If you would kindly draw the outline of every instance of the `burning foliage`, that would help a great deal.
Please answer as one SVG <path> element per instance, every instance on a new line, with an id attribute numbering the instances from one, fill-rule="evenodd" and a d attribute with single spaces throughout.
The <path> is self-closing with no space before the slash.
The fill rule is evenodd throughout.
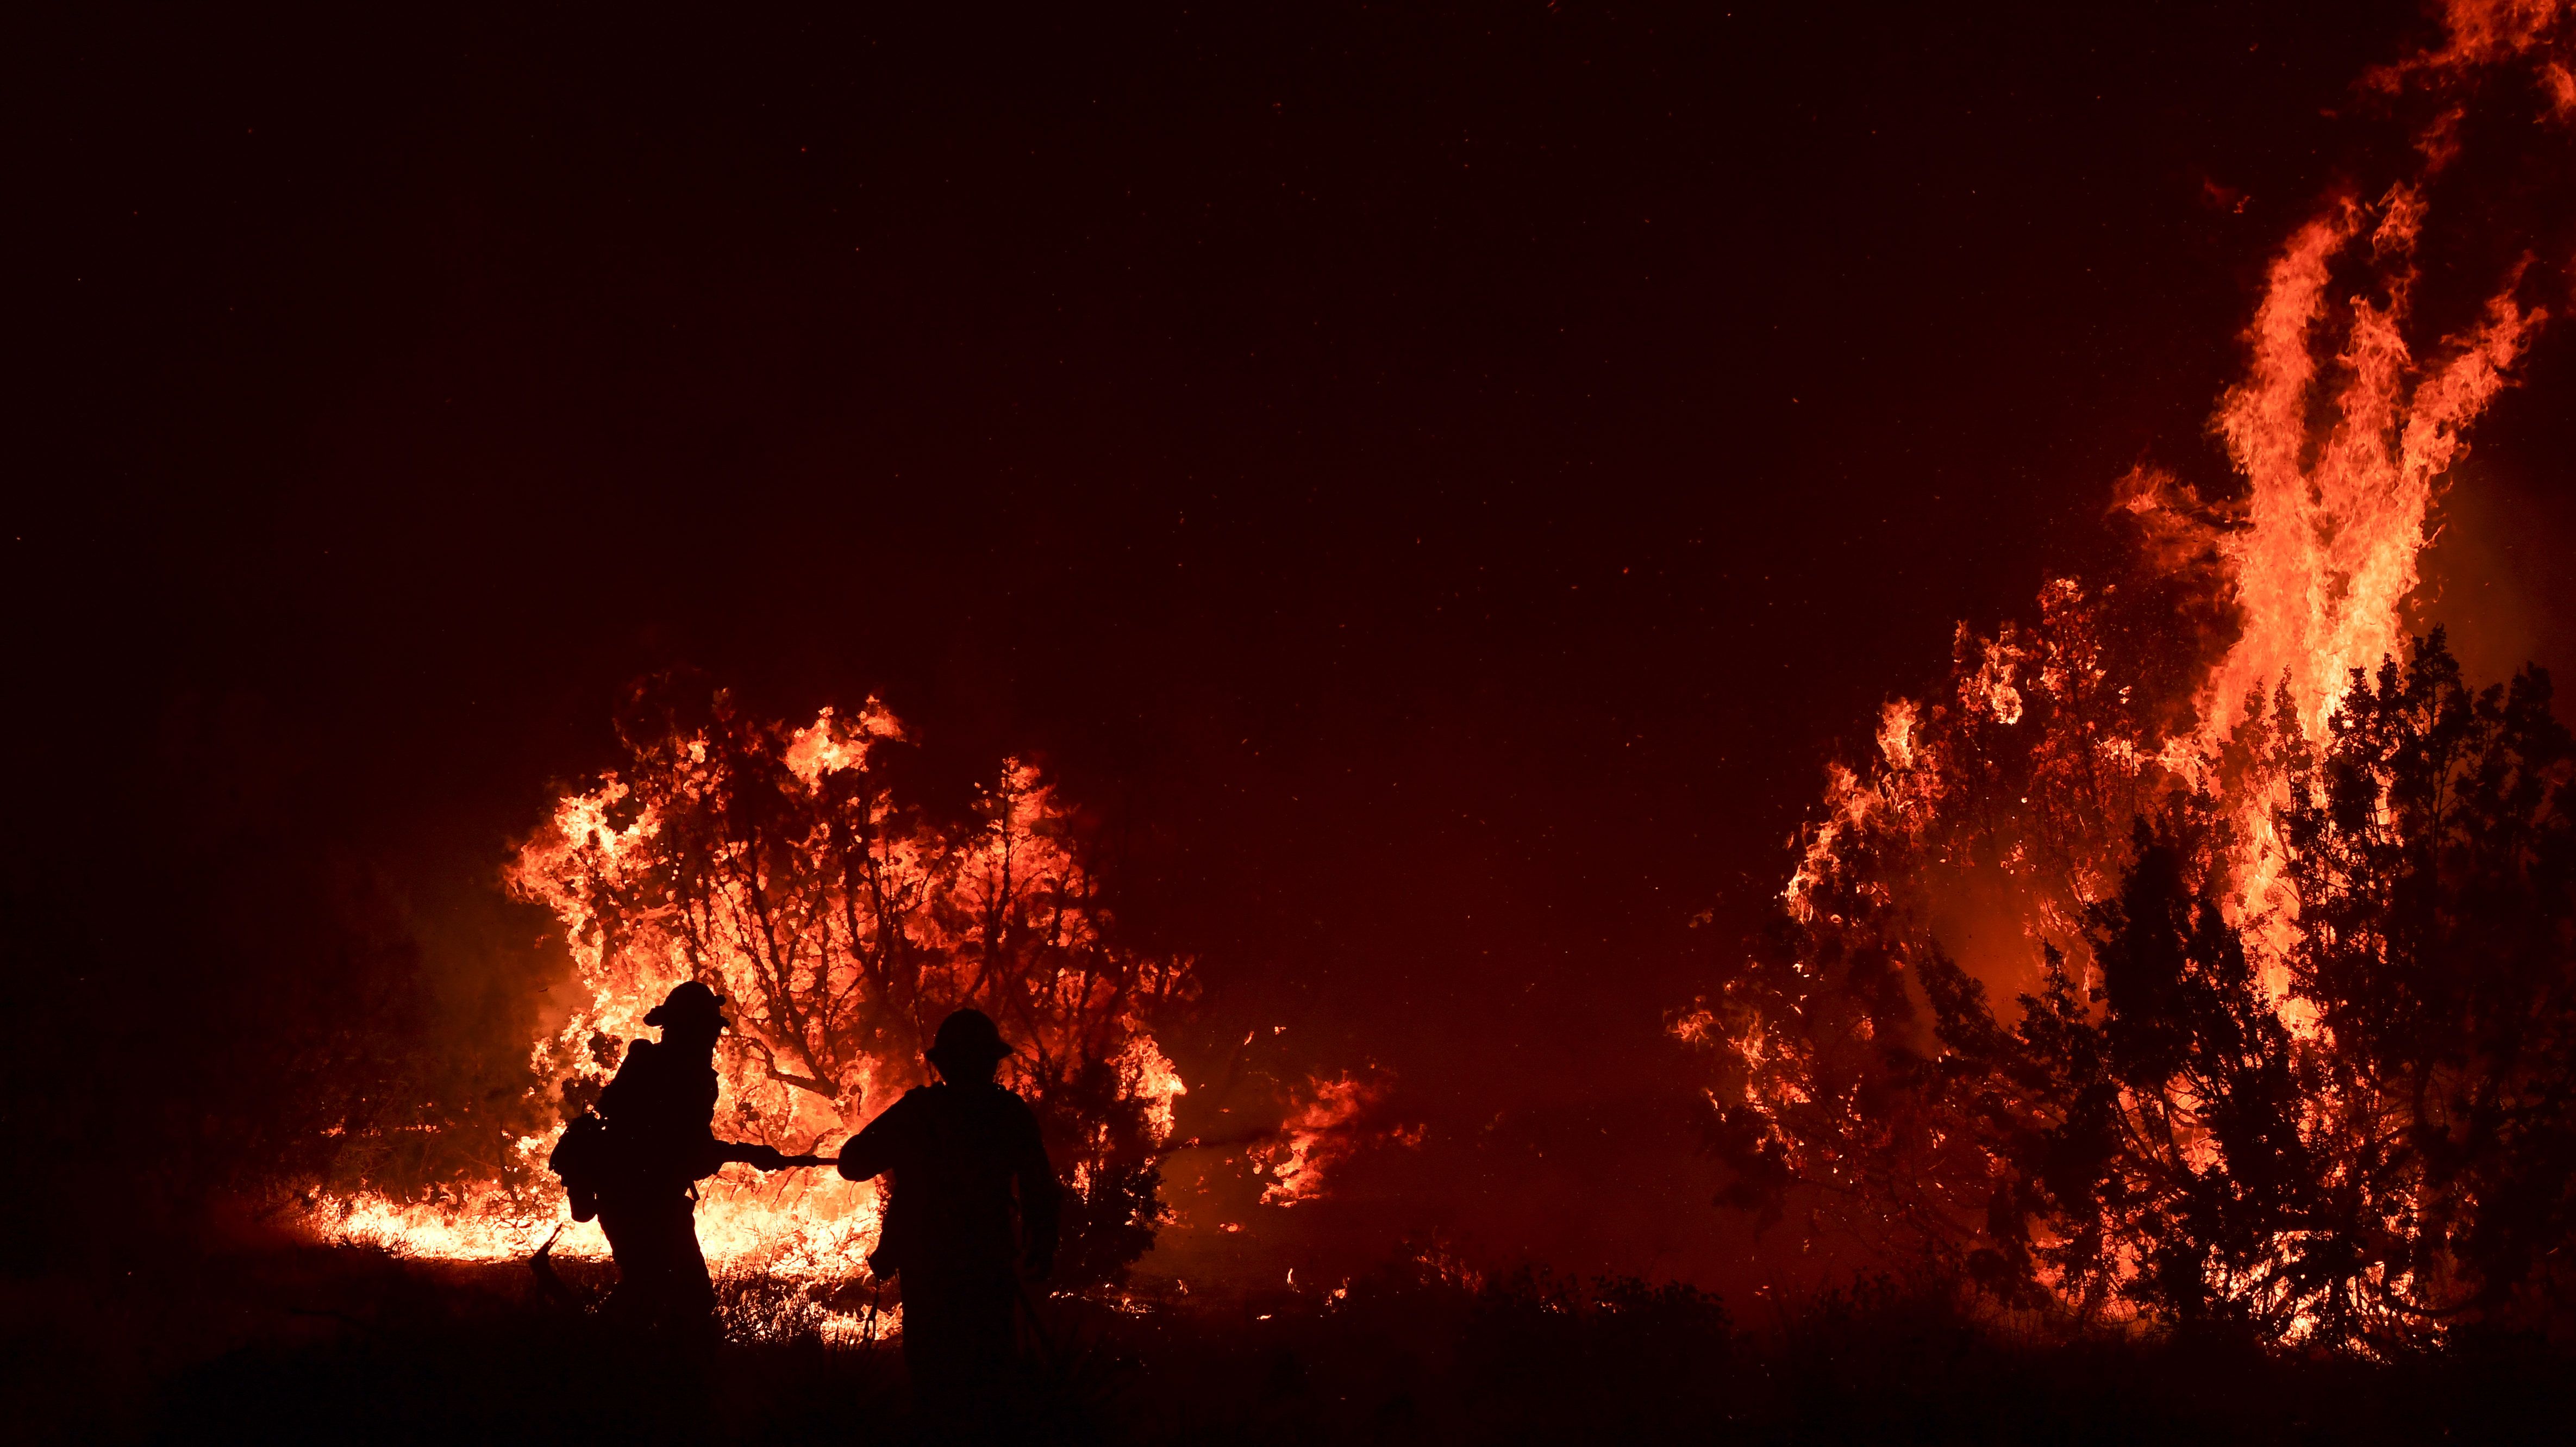
<path id="1" fill-rule="evenodd" d="M 719 1046 L 718 1133 L 798 1152 L 828 1151 L 927 1075 L 922 1053 L 946 1013 L 971 1004 L 994 1016 L 1017 1051 L 1004 1077 L 1033 1101 L 1067 1188 L 1062 1272 L 1072 1286 L 1113 1283 L 1150 1244 L 1161 1217 L 1159 1159 L 1183 1084 L 1147 1030 L 1152 1015 L 1191 993 L 1190 962 L 1146 953 L 1124 942 L 1084 850 L 1081 823 L 1031 765 L 1008 760 L 962 811 L 940 811 L 908 782 L 912 752 L 896 719 L 874 703 L 847 719 L 828 709 L 802 729 L 750 718 L 725 695 L 666 678 L 643 687 L 620 725 L 627 763 L 563 798 L 508 871 L 511 891 L 552 911 L 572 951 L 581 1001 L 535 1045 L 531 1088 L 569 1119 L 597 1099 L 650 1008 L 677 982 L 698 979 L 727 999 L 732 1024 Z M 875 1187 L 816 1172 L 763 1179 L 731 1169 L 701 1187 L 700 1228 L 712 1262 L 830 1288 L 860 1275 L 882 1208 Z M 441 1257 L 523 1254 L 559 1212 L 559 1190 L 538 1171 L 557 1125 L 527 1134 L 462 1200 L 406 1205 L 368 1196 L 342 1202 L 345 1233 Z"/>
<path id="2" fill-rule="evenodd" d="M 2403 621 L 2438 484 L 2543 320 L 2528 254 L 2510 264 L 2474 318 L 2421 355 L 2409 334 L 2433 184 L 2455 160 L 2470 100 L 2509 95 L 2558 127 L 2570 18 L 2559 5 L 2460 2 L 2447 47 L 2370 77 L 2371 88 L 2428 102 L 2412 173 L 2372 199 L 2338 195 L 2283 247 L 2248 332 L 2250 366 L 2214 419 L 2237 477 L 2205 492 L 2150 468 L 2125 479 L 2114 511 L 2128 559 L 2107 586 L 2058 580 L 2042 592 L 2037 626 L 1959 634 L 1946 698 L 1888 704 L 1867 766 L 1835 768 L 1770 926 L 1673 1030 L 1712 1058 L 1710 1143 L 1736 1170 L 1723 1201 L 1883 1251 L 1948 1258 L 2009 1299 L 2046 1301 L 2096 1319 L 2237 1322 L 2266 1338 L 2389 1350 L 2473 1321 L 2534 1324 L 2564 1311 L 2576 1010 L 2567 736 L 2551 716 L 2544 673 L 2477 694 L 2464 685 L 2438 631 L 2408 649 Z"/>
<path id="3" fill-rule="evenodd" d="M 2286 687 L 2231 737 L 2235 784 L 2277 783 L 2288 925 L 2282 989 L 2263 979 L 2280 921 L 2232 916 L 2238 841 L 2229 809 L 2209 787 L 2178 787 L 2134 825 L 2125 870 L 2110 893 L 2087 906 L 2075 941 L 2089 965 L 2044 942 L 2040 985 L 2018 997 L 2018 1020 L 1999 1020 L 1984 987 L 1927 936 L 1916 953 L 1838 932 L 1785 931 L 1732 982 L 1743 1102 L 1722 1110 L 1715 1141 L 1741 1168 L 1734 1200 L 1779 1212 L 1793 1178 L 1828 1186 L 1852 1214 L 1952 1258 L 2007 1299 L 2047 1298 L 2099 1317 L 2236 1322 L 2271 1338 L 2388 1348 L 2437 1336 L 2463 1320 L 2550 1325 L 2569 1296 L 2563 1249 L 2576 1229 L 2576 926 L 2576 742 L 2553 716 L 2545 673 L 2472 694 L 2437 634 L 2371 678 L 2356 675 L 2323 740 L 2308 740 Z"/>
<path id="4" fill-rule="evenodd" d="M 567 1105 L 595 1092 L 613 1068 L 606 1040 L 637 1033 L 642 1011 L 681 979 L 702 979 L 733 1003 L 720 1072 L 734 1129 L 794 1154 L 847 1135 L 926 1074 L 921 1057 L 940 1018 L 970 1004 L 995 1017 L 1017 1048 L 1012 1080 L 1036 1105 L 1069 1188 L 1065 1264 L 1076 1282 L 1111 1281 L 1149 1245 L 1160 1210 L 1156 1159 L 1183 1083 L 1146 1032 L 1147 1017 L 1188 990 L 1189 962 L 1144 955 L 1123 944 L 1077 838 L 1077 823 L 1031 766 L 1008 760 L 962 819 L 946 819 L 895 785 L 904 734 L 892 716 L 873 704 L 848 720 L 827 711 L 798 730 L 746 719 L 725 698 L 649 691 L 624 727 L 631 767 L 559 802 L 553 824 L 524 848 L 511 883 L 561 918 L 591 999 L 554 1038 L 547 1064 L 564 1079 Z"/>
<path id="5" fill-rule="evenodd" d="M 1265 1180 L 1260 1203 L 1285 1208 L 1322 1196 L 1327 1170 L 1355 1154 L 1365 1144 L 1382 1139 L 1410 1147 L 1420 1145 L 1422 1128 L 1379 1124 L 1375 1119 L 1390 1095 L 1394 1081 L 1390 1072 L 1373 1068 L 1364 1074 L 1344 1072 L 1327 1080 L 1318 1074 L 1291 1095 L 1287 1114 L 1276 1137 L 1254 1145 L 1245 1153 L 1257 1176 Z"/>
<path id="6" fill-rule="evenodd" d="M 1915 1077 L 1934 1119 L 1990 1164 L 1971 1269 L 2009 1295 L 2039 1284 L 2093 1311 L 2145 1307 L 2166 1320 L 2243 1322 L 2268 1337 L 2387 1347 L 2422 1338 L 2464 1318 L 2536 1322 L 2570 1285 L 2555 1251 L 2575 1230 L 2576 959 L 2566 935 L 2576 911 L 2576 827 L 2565 792 L 2576 747 L 2551 714 L 2545 674 L 2471 695 L 2436 634 L 2407 666 L 2355 681 L 2326 738 L 2311 746 L 2286 700 L 2246 744 L 2287 783 L 2285 880 L 2299 917 L 2287 958 L 2291 1012 L 2262 981 L 2263 929 L 2228 922 L 2229 822 L 2213 794 L 2188 792 L 2136 830 L 2132 866 L 2117 892 L 2088 911 L 2092 983 L 2079 983 L 2055 949 L 2012 1029 L 1997 1022 L 1980 985 L 1935 950 L 1921 968 L 1940 1048 Z"/>

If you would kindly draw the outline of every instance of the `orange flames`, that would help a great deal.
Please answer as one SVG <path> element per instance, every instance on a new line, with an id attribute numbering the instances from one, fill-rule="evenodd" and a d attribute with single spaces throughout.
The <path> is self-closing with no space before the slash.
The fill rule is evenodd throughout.
<path id="1" fill-rule="evenodd" d="M 2546 312 L 2516 304 L 2517 274 L 2496 293 L 2480 326 L 2445 343 L 2438 358 L 2419 367 L 2402 332 L 2415 277 L 2413 255 L 2426 212 L 2418 183 L 2407 183 L 2368 206 L 2346 199 L 2299 230 L 2274 265 L 2251 331 L 2252 375 L 2226 395 L 2216 424 L 2250 489 L 2242 529 L 2221 538 L 2244 615 L 2244 632 L 2208 681 L 2200 702 L 2202 748 L 2216 747 L 2242 700 L 2284 678 L 2310 730 L 2323 725 L 2352 669 L 2402 651 L 2401 604 L 2414 590 L 2436 483 L 2465 449 L 2463 432 L 2498 391 Z M 2320 371 L 2313 337 L 2326 313 L 2330 262 L 2358 245 L 2366 249 L 2380 293 L 2354 295 L 2337 361 L 2345 375 L 2332 393 L 2333 421 L 2318 438 L 2308 425 Z"/>
<path id="2" fill-rule="evenodd" d="M 1924 705 L 1901 699 L 1885 706 L 1870 767 L 1830 764 L 1824 815 L 1810 825 L 1783 899 L 1793 918 L 1809 924 L 1826 878 L 1849 873 L 1848 842 L 1859 831 L 1916 841 L 1967 826 L 1982 836 L 1984 863 L 2011 877 L 2022 941 L 2077 948 L 2078 918 L 2125 866 L 2124 822 L 2167 781 L 2212 786 L 2238 803 L 2240 917 L 2279 908 L 2269 812 L 2279 798 L 2219 776 L 2231 732 L 2284 695 L 2309 736 L 2320 734 L 2356 671 L 2405 652 L 2404 606 L 2419 585 L 2418 561 L 2442 478 L 2467 449 L 2466 430 L 2501 390 L 2549 312 L 2519 300 L 2527 267 L 2517 265 L 2492 294 L 2478 323 L 2419 357 L 2406 336 L 2430 183 L 2456 157 L 2460 106 L 2449 106 L 2419 136 L 2420 170 L 2371 201 L 2341 196 L 2293 234 L 2271 267 L 2248 334 L 2248 375 L 2224 394 L 2213 423 L 2244 483 L 2243 497 L 2212 503 L 2168 475 L 2146 468 L 2121 481 L 2120 505 L 2146 533 L 2149 559 L 2175 573 L 2215 562 L 2237 631 L 2222 657 L 2202 670 L 2182 719 L 2128 707 L 2139 681 L 2107 678 L 2095 604 L 2074 579 L 2054 581 L 2041 595 L 2042 626 L 1981 639 L 1960 625 L 1958 694 L 1948 726 L 2012 729 L 2036 696 L 2066 708 L 2116 686 L 2131 727 L 2043 744 L 2037 788 L 2108 811 L 2044 809 L 1970 823 L 1944 816 L 1944 797 L 1963 788 L 1963 758 L 1926 739 Z M 2371 75 L 2373 87 L 2465 86 L 2483 71 L 2519 61 L 2535 67 L 2558 120 L 2576 120 L 2575 84 L 2553 50 L 2568 14 L 2560 0 L 2453 0 L 2446 46 Z M 2359 283 L 2339 279 L 2338 264 L 2361 271 Z"/>
<path id="3" fill-rule="evenodd" d="M 2042 590 L 2037 626 L 1957 635 L 1951 699 L 1887 704 L 1866 767 L 1836 765 L 1784 892 L 1785 977 L 1757 957 L 1670 1025 L 1718 1064 L 1713 1139 L 1744 1171 L 1743 1204 L 1766 1198 L 1765 1182 L 1804 1181 L 1845 1202 L 1839 1222 L 1865 1239 L 1975 1230 L 2002 1169 L 1970 1141 L 1881 1091 L 1916 1042 L 1879 1039 L 1919 1017 L 1925 964 L 1955 957 L 1970 977 L 2014 992 L 2032 987 L 2044 950 L 2063 953 L 2066 1020 L 2082 1020 L 2092 968 L 2086 924 L 2134 865 L 2130 824 L 2183 794 L 2215 798 L 2227 816 L 2228 923 L 2244 931 L 2255 975 L 2288 1036 L 2331 1052 L 2313 1005 L 2292 993 L 2287 948 L 2298 919 L 2274 825 L 2288 786 L 2257 744 L 2273 728 L 2320 738 L 2360 671 L 2407 652 L 2404 619 L 2441 482 L 2466 449 L 2466 430 L 2503 388 L 2549 312 L 2522 299 L 2533 258 L 2506 270 L 2473 323 L 2425 348 L 2409 338 L 2433 183 L 2459 157 L 2465 107 L 2508 70 L 2536 83 L 2544 125 L 2576 121 L 2576 87 L 2565 64 L 2569 11 L 2559 0 L 2454 0 L 2446 45 L 2366 78 L 2383 94 L 2428 93 L 2440 111 L 2418 134 L 2413 173 L 2374 196 L 2340 195 L 2291 235 L 2272 265 L 2247 335 L 2247 373 L 2221 398 L 2213 425 L 2238 473 L 2239 488 L 2211 498 L 2152 468 L 2122 480 L 2116 514 L 2133 533 L 2140 574 L 2096 591 L 2063 579 Z M 2186 1162 L 2211 1139 L 2187 1132 L 2175 1147 Z M 1962 1182 L 1948 1197 L 1924 1182 Z"/>
<path id="4" fill-rule="evenodd" d="M 2367 78 L 2380 92 L 2440 98 L 2406 177 L 2380 191 L 2337 196 L 2290 236 L 2271 266 L 2247 333 L 2246 374 L 2220 398 L 2214 423 L 2237 475 L 2223 497 L 2146 468 L 2121 481 L 2119 515 L 2138 539 L 2142 573 L 2106 587 L 2051 580 L 2031 624 L 1956 635 L 1950 696 L 1888 703 L 1864 765 L 1836 764 L 1781 901 L 1806 948 L 1785 968 L 1806 976 L 1826 957 L 1852 976 L 1845 1013 L 1753 970 L 1674 1020 L 1673 1032 L 1719 1062 L 1713 1098 L 1748 1158 L 1859 1195 L 1873 1172 L 1985 1181 L 1976 1143 L 1937 1130 L 1798 1134 L 1775 1123 L 1800 1112 L 1861 1113 L 1866 1072 L 1848 1064 L 1922 993 L 1906 962 L 1951 951 L 1976 978 L 2020 988 L 2052 947 L 2078 986 L 2088 975 L 2084 922 L 2134 865 L 2128 825 L 2176 790 L 2206 791 L 2230 812 L 2231 923 L 2249 927 L 2278 1023 L 2309 1042 L 2323 1027 L 2286 986 L 2278 774 L 2244 758 L 2239 726 L 2279 713 L 2314 738 L 2344 699 L 2353 671 L 2405 650 L 2404 617 L 2441 484 L 2550 313 L 2525 292 L 2567 257 L 2528 261 L 2498 279 L 2476 321 L 2446 337 L 2410 338 L 2436 181 L 2458 161 L 2467 96 L 2506 69 L 2527 75 L 2547 125 L 2576 122 L 2562 0 L 2452 0 L 2445 44 Z M 875 704 L 795 729 L 740 720 L 720 699 L 711 714 L 676 709 L 629 733 L 632 764 L 562 798 L 509 868 L 510 889 L 552 911 L 572 952 L 577 1002 L 531 1049 L 536 1092 L 572 1105 L 595 1097 L 649 1008 L 682 979 L 712 983 L 736 1012 L 719 1058 L 718 1134 L 825 1153 L 919 1079 L 926 1033 L 949 1006 L 983 1004 L 1022 1050 L 1020 1084 L 1037 1096 L 1092 1101 L 1067 1170 L 1084 1193 L 1168 1140 L 1183 1083 L 1148 1028 L 1156 1007 L 1187 994 L 1190 965 L 1125 945 L 1081 850 L 1078 821 L 1033 768 L 1007 763 L 961 826 L 902 796 L 884 766 L 907 742 L 899 722 Z M 861 1274 L 883 1209 L 875 1188 L 814 1171 L 762 1175 L 732 1166 L 706 1185 L 698 1223 L 713 1265 L 826 1289 Z M 328 1231 L 403 1252 L 468 1260 L 524 1257 L 562 1222 L 561 1194 L 541 1165 L 559 1126 L 514 1138 L 501 1172 L 431 1203 L 347 1193 L 317 1212 Z M 1278 1137 L 1250 1151 L 1269 1206 L 1312 1201 L 1386 1093 L 1382 1078 L 1341 1075 L 1301 1090 Z M 557 1249 L 603 1254 L 595 1228 L 579 1227 Z M 1898 1224 L 1855 1209 L 1855 1228 L 1894 1233 Z M 1874 1160 L 1894 1140 L 1914 1155 Z"/>
<path id="5" fill-rule="evenodd" d="M 2346 198 L 2299 230 L 2275 262 L 2252 328 L 2250 376 L 2225 397 L 2215 423 L 2249 489 L 2241 528 L 2217 544 L 2232 570 L 2244 630 L 2199 695 L 2198 757 L 2213 757 L 2246 709 L 2261 712 L 2267 688 L 2284 690 L 2308 736 L 2319 736 L 2354 672 L 2406 651 L 2400 608 L 2414 592 L 2436 485 L 2466 448 L 2464 431 L 2496 394 L 2547 312 L 2518 305 L 2519 270 L 2492 296 L 2480 323 L 2419 366 L 2402 331 L 2417 276 L 2414 257 L 2426 213 L 2422 184 L 2454 154 L 2448 147 L 2426 146 L 2426 177 L 2399 184 L 2370 206 Z M 2331 399 L 2332 419 L 2317 436 L 2309 420 L 2321 386 L 2314 335 L 2326 315 L 2331 262 L 2353 251 L 2365 251 L 2377 292 L 2351 296 Z M 2269 818 L 2280 799 L 2266 791 L 2239 800 L 2239 916 L 2274 910 L 2280 861 Z M 2266 971 L 2277 994 L 2287 973 L 2275 959 Z"/>
<path id="6" fill-rule="evenodd" d="M 1366 1131 L 1366 1119 L 1385 1103 L 1391 1082 L 1380 1071 L 1361 1076 L 1345 1072 L 1332 1079 L 1315 1078 L 1296 1097 L 1276 1139 L 1257 1145 L 1245 1153 L 1257 1176 L 1264 1180 L 1261 1204 L 1288 1207 L 1321 1197 L 1327 1170 L 1349 1157 L 1377 1133 Z M 1385 1138 L 1407 1146 L 1419 1145 L 1421 1130 L 1398 1127 L 1382 1133 Z"/>
<path id="7" fill-rule="evenodd" d="M 1058 1125 L 1056 1148 L 1079 1199 L 1123 1221 L 1154 1206 L 1111 1197 L 1115 1165 L 1164 1145 L 1184 1083 L 1146 1028 L 1145 1015 L 1189 989 L 1189 962 L 1144 955 L 1123 946 L 1079 845 L 1077 822 L 1033 767 L 1008 761 L 963 821 L 939 819 L 887 783 L 885 764 L 905 743 L 902 727 L 878 705 L 792 730 L 743 720 L 720 694 L 711 712 L 674 708 L 627 732 L 632 764 L 562 798 L 506 872 L 511 892 L 546 906 L 560 923 L 575 966 L 576 1005 L 531 1048 L 532 1090 L 572 1108 L 597 1097 L 652 1007 L 679 981 L 704 980 L 727 999 L 732 1022 L 718 1049 L 717 1135 L 825 1155 L 926 1074 L 921 1051 L 947 1009 L 974 1003 L 994 1015 L 1020 1053 L 1008 1069 Z M 820 1168 L 762 1174 L 732 1165 L 700 1187 L 699 1232 L 712 1267 L 824 1292 L 862 1275 L 882 1217 L 879 1189 Z M 484 1260 L 526 1256 L 564 1220 L 560 1185 L 540 1168 L 560 1126 L 515 1141 L 513 1169 L 437 1202 L 403 1203 L 362 1193 L 325 1203 L 320 1223 L 335 1235 L 421 1256 Z M 603 1254 L 595 1225 L 566 1230 L 559 1253 Z M 826 1314 L 825 1330 L 856 1330 L 856 1319 Z"/>

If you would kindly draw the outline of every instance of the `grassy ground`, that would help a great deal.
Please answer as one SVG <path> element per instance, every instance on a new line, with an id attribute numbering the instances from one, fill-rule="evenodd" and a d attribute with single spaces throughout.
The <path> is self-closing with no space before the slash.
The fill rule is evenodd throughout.
<path id="1" fill-rule="evenodd" d="M 2441 1358 L 2377 1365 L 2283 1357 L 2224 1342 L 2065 1341 L 1965 1318 L 1946 1293 L 1887 1287 L 1737 1317 L 1688 1288 L 1563 1282 L 1530 1273 L 1469 1287 L 1407 1269 L 1352 1283 L 1342 1297 L 1292 1291 L 1170 1302 L 1141 1313 L 1058 1299 L 1045 1307 L 1055 1366 L 1021 1406 L 1030 1440 L 1171 1443 L 1724 1441 L 1729 1442 L 2285 1442 L 2562 1441 L 2575 1399 L 2564 1359 L 2523 1343 L 2476 1342 Z M 790 1328 L 695 1355 L 622 1340 L 538 1293 L 523 1269 L 437 1269 L 346 1250 L 249 1253 L 80 1289 L 23 1282 L 11 1288 L 8 1387 L 23 1440 L 218 1442 L 806 1442 L 916 1439 L 899 1360 L 891 1348 L 832 1347 Z"/>

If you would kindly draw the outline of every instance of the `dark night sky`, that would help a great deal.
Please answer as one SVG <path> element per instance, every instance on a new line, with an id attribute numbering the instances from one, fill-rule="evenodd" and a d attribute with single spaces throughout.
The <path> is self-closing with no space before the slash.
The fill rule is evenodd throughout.
<path id="1" fill-rule="evenodd" d="M 879 692 L 962 774 L 1005 751 L 1033 752 L 1131 831 L 1128 918 L 1204 961 L 1209 997 L 1179 1045 L 1202 1120 L 1242 1031 L 1282 1023 L 1257 1071 L 1387 1067 L 1425 1145 L 1356 1162 L 1337 1201 L 1267 1225 L 1264 1252 L 1370 1251 L 1429 1228 L 1567 1266 L 1717 1273 L 1751 1247 L 1711 1209 L 1659 1021 L 1787 868 L 1782 842 L 1877 701 L 1935 677 L 1958 618 L 1990 625 L 2095 546 L 2110 482 L 2142 458 L 2215 478 L 2205 426 L 2269 250 L 2374 136 L 2348 111 L 2353 77 L 2427 35 L 2412 5 L 1894 7 L 1876 18 L 1817 6 L 1196 7 L 1034 21 L 998 13 L 746 21 L 126 18 L 31 42 L 20 152 L 23 422 L 10 496 L 12 952 L 41 1009 L 91 1021 L 138 992 L 178 1001 L 161 1021 L 67 1031 L 66 1057 L 177 1050 L 163 1094 L 307 1029 L 248 1000 L 346 988 L 354 956 L 327 926 L 283 921 L 364 881 L 420 948 L 424 1049 L 505 1036 L 551 963 L 490 881 L 557 781 L 606 765 L 620 689 L 651 669 L 693 664 L 782 716 Z M 2576 639 L 2558 559 L 2576 527 L 2564 480 L 2576 362 L 2556 336 L 2480 437 L 2439 567 L 2485 672 Z"/>

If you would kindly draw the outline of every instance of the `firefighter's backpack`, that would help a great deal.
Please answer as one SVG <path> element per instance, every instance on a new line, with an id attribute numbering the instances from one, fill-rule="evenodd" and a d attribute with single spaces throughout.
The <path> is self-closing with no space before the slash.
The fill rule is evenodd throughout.
<path id="1" fill-rule="evenodd" d="M 587 1111 L 568 1124 L 548 1158 L 548 1167 L 563 1180 L 575 1222 L 587 1222 L 598 1214 L 600 1190 L 612 1169 L 613 1148 L 605 1121 L 594 1112 Z"/>

